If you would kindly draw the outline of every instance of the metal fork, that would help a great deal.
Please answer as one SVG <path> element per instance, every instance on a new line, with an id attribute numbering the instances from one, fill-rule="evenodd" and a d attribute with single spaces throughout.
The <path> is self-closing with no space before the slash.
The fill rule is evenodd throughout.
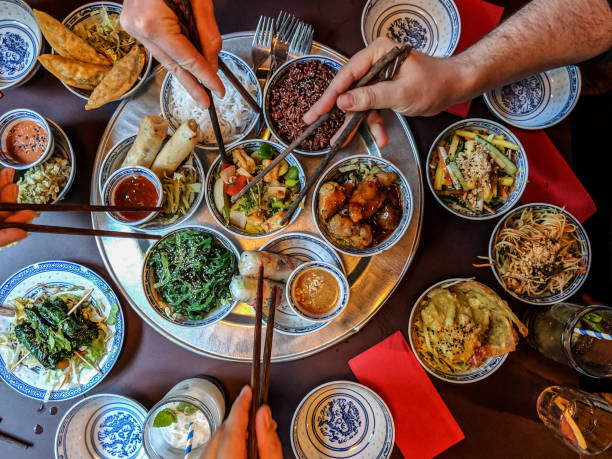
<path id="1" fill-rule="evenodd" d="M 275 33 L 274 26 L 275 24 L 274 19 L 266 16 L 260 16 L 256 31 L 253 40 L 251 50 L 251 56 L 253 64 L 253 68 L 255 72 L 259 69 L 272 54 L 273 38 Z"/>
<path id="2" fill-rule="evenodd" d="M 274 61 L 270 71 L 271 74 L 277 67 L 281 65 L 287 60 L 289 51 L 289 44 L 300 21 L 292 14 L 281 11 L 279 14 L 276 22 L 278 26 L 277 31 L 272 50 Z"/>
<path id="3" fill-rule="evenodd" d="M 288 56 L 290 60 L 300 56 L 309 54 L 312 47 L 314 32 L 313 27 L 301 21 L 297 26 L 289 46 Z"/>

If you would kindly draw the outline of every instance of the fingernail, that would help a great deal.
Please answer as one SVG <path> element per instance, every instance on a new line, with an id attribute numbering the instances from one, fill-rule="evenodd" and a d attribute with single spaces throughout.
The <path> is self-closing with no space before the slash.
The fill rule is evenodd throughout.
<path id="1" fill-rule="evenodd" d="M 250 387 L 247 385 L 245 385 L 241 390 L 238 397 L 241 397 L 245 395 L 249 389 Z"/>
<path id="2" fill-rule="evenodd" d="M 264 422 L 266 429 L 270 430 L 274 429 L 273 428 L 274 421 L 272 420 L 270 407 L 267 405 L 265 405 L 260 408 L 265 412 L 263 414 Z"/>
<path id="3" fill-rule="evenodd" d="M 310 124 L 314 121 L 312 112 L 310 110 L 303 115 L 303 120 L 306 124 Z"/>
<path id="4" fill-rule="evenodd" d="M 352 108 L 355 102 L 354 97 L 351 93 L 344 93 L 338 97 L 337 103 L 338 107 L 339 107 L 343 109 L 348 110 Z"/>

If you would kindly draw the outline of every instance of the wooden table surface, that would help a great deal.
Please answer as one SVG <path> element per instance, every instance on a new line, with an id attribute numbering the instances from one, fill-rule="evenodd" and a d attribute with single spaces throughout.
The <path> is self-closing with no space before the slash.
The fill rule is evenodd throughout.
<path id="1" fill-rule="evenodd" d="M 399 329 L 405 332 L 412 304 L 425 288 L 444 278 L 475 275 L 481 281 L 501 291 L 489 270 L 476 271 L 472 266 L 475 256 L 485 252 L 490 233 L 496 221 L 472 222 L 452 217 L 434 199 L 425 187 L 425 214 L 421 241 L 415 260 L 397 290 L 372 321 L 354 336 L 318 354 L 298 361 L 274 364 L 271 371 L 270 402 L 286 457 L 292 457 L 289 436 L 291 418 L 302 397 L 314 387 L 324 382 L 339 379 L 355 379 L 347 364 L 349 359 L 372 346 Z M 553 384 L 579 385 L 578 373 L 542 357 L 522 341 L 498 372 L 484 381 L 467 385 L 455 385 L 432 380 L 466 436 L 464 440 L 442 454 L 444 458 L 485 457 L 563 458 L 576 456 L 551 435 L 537 417 L 534 403 L 541 390 Z M 150 407 L 179 381 L 196 374 L 206 374 L 221 379 L 232 401 L 249 378 L 250 365 L 214 360 L 191 353 L 168 341 L 144 323 L 123 299 L 127 324 L 126 337 L 120 359 L 105 380 L 88 394 L 117 393 L 131 397 Z M 1 112 L 19 107 L 35 109 L 61 125 L 67 133 L 76 151 L 78 168 L 77 178 L 66 200 L 72 203 L 88 203 L 92 166 L 99 139 L 117 104 L 109 104 L 101 109 L 85 112 L 82 100 L 71 94 L 49 73 L 41 69 L 30 82 L 20 88 L 6 91 L 0 102 Z M 315 39 L 350 55 L 363 47 L 359 23 L 364 0 L 269 1 L 215 0 L 216 14 L 221 33 L 255 29 L 259 14 L 275 16 L 280 8 L 294 13 L 315 26 Z M 39 413 L 40 403 L 20 396 L 5 384 L 0 384 L 0 430 L 34 442 L 34 447 L 25 451 L 0 443 L 0 456 L 8 458 L 45 458 L 53 456 L 53 440 L 60 418 L 79 399 L 51 404 Z M 0 252 L 0 282 L 24 266 L 43 260 L 64 259 L 90 266 L 109 280 L 93 238 L 35 234 L 13 248 Z M 546 132 L 567 159 L 572 160 L 572 134 L 575 125 L 586 126 L 582 134 L 599 122 L 589 109 L 581 109 L 582 100 L 574 114 Z M 422 159 L 437 134 L 458 117 L 444 113 L 434 117 L 409 119 Z M 42 215 L 35 223 L 91 227 L 91 221 L 88 214 Z M 30 0 L 30 5 L 62 18 L 83 1 Z M 609 264 L 605 260 L 609 245 L 605 237 L 595 238 L 591 235 L 599 279 L 609 280 Z M 609 304 L 609 294 L 603 283 L 586 282 L 590 292 Z M 469 116 L 493 118 L 480 98 L 474 102 Z M 609 236 L 610 220 L 605 216 L 599 221 L 600 212 L 593 219 L 599 226 L 587 224 L 587 231 L 598 232 L 606 228 Z M 584 167 L 579 175 L 590 191 L 588 179 L 602 176 L 601 172 Z M 505 18 L 525 1 L 494 1 L 505 7 Z M 519 316 L 526 308 L 505 295 Z M 609 107 L 609 98 L 597 99 L 593 103 Z M 37 423 L 43 427 L 42 434 L 35 434 L 33 428 Z M 56 415 L 50 415 L 50 406 L 59 408 Z M 402 457 L 396 447 L 392 457 Z"/>

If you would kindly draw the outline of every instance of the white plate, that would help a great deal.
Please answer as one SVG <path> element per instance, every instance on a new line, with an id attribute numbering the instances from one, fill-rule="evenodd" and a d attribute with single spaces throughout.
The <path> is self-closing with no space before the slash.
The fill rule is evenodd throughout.
<path id="1" fill-rule="evenodd" d="M 36 297 L 41 291 L 43 285 L 68 289 L 80 286 L 83 290 L 94 289 L 90 299 L 107 315 L 115 304 L 118 308 L 117 323 L 108 326 L 113 336 L 107 344 L 106 353 L 97 364 L 102 376 L 91 369 L 81 369 L 81 386 L 52 391 L 48 400 L 55 401 L 67 400 L 82 395 L 97 385 L 110 371 L 118 359 L 124 338 L 124 323 L 123 312 L 116 296 L 110 286 L 97 274 L 88 268 L 75 263 L 64 261 L 45 261 L 28 266 L 14 274 L 0 286 L 0 304 L 11 304 L 16 297 Z M 37 383 L 38 373 L 45 370 L 41 367 L 30 369 L 23 365 L 18 366 L 12 373 L 8 370 L 5 360 L 5 352 L 3 349 L 0 353 L 0 377 L 12 388 L 21 394 L 37 400 L 44 400 L 46 390 Z M 14 319 L 0 316 L 0 332 L 7 331 Z"/>
<path id="2" fill-rule="evenodd" d="M 349 381 L 335 381 L 321 385 L 310 392 L 300 403 L 293 417 L 290 431 L 292 448 L 295 455 L 298 459 L 323 458 L 355 458 L 364 459 L 389 457 L 393 448 L 395 433 L 393 418 L 385 402 L 375 392 L 360 384 Z"/>

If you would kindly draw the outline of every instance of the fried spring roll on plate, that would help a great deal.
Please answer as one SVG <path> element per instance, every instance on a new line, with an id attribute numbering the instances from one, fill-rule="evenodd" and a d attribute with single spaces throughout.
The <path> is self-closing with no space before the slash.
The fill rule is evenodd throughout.
<path id="1" fill-rule="evenodd" d="M 107 73 L 111 70 L 111 66 L 82 62 L 56 55 L 48 54 L 44 54 L 37 57 L 42 66 L 55 76 L 68 85 L 81 89 L 92 90 L 99 84 Z"/>
<path id="2" fill-rule="evenodd" d="M 303 263 L 301 260 L 291 256 L 262 251 L 245 251 L 241 254 L 238 267 L 241 275 L 245 276 L 258 277 L 259 267 L 263 262 L 265 278 L 276 281 L 286 282 L 293 270 Z"/>
<path id="3" fill-rule="evenodd" d="M 124 94 L 131 89 L 141 72 L 145 62 L 145 55 L 140 46 L 134 45 L 128 54 L 118 60 L 112 68 L 95 88 L 90 96 L 85 108 L 87 110 L 94 109 L 119 98 Z"/>
<path id="4" fill-rule="evenodd" d="M 230 292 L 235 300 L 244 302 L 253 307 L 255 306 L 257 290 L 258 279 L 256 278 L 237 275 L 233 277 L 230 286 Z M 274 286 L 279 286 L 282 290 L 280 309 L 288 309 L 289 307 L 285 293 L 285 284 L 265 279 L 264 278 L 263 291 L 263 306 L 267 308 L 275 304 L 274 291 Z"/>
<path id="5" fill-rule="evenodd" d="M 169 123 L 167 120 L 158 115 L 147 115 L 142 118 L 139 128 L 137 136 L 120 167 L 135 166 L 140 166 L 150 168 L 162 144 L 168 133 L 167 131 Z"/>
<path id="6" fill-rule="evenodd" d="M 191 119 L 181 125 L 166 143 L 153 162 L 151 169 L 158 177 L 168 176 L 173 173 L 194 149 L 198 139 L 199 127 L 195 120 Z"/>
<path id="7" fill-rule="evenodd" d="M 84 40 L 75 34 L 60 22 L 46 13 L 42 11 L 34 9 L 33 11 L 37 21 L 44 36 L 52 47 L 59 55 L 69 59 L 72 59 L 91 64 L 110 65 L 111 63 L 106 57 L 99 53 L 90 45 Z"/>

